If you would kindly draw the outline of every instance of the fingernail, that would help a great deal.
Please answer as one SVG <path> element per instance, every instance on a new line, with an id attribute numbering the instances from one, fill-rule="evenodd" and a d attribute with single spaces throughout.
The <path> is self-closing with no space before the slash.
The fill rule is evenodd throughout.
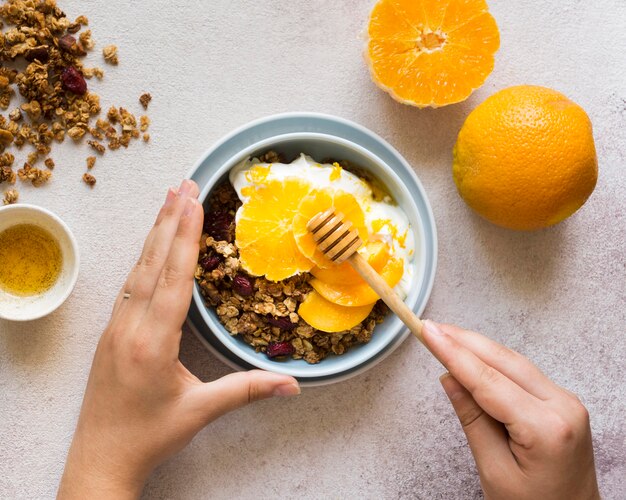
<path id="1" fill-rule="evenodd" d="M 299 385 L 296 383 L 287 383 L 289 384 L 278 385 L 273 391 L 272 395 L 276 397 L 289 397 L 299 395 L 301 392 Z"/>
<path id="2" fill-rule="evenodd" d="M 454 379 L 450 373 L 444 373 L 440 378 L 440 382 L 448 398 L 452 401 L 454 401 L 462 397 L 465 391 L 459 382 Z"/>
<path id="3" fill-rule="evenodd" d="M 174 188 L 169 188 L 167 193 L 166 198 L 164 205 L 164 206 L 168 206 L 169 205 L 176 199 L 177 195 L 177 190 Z"/>
<path id="4" fill-rule="evenodd" d="M 192 184 L 189 180 L 186 179 L 182 181 L 182 182 L 179 189 L 179 195 L 184 196 L 188 195 L 191 190 Z"/>
<path id="5" fill-rule="evenodd" d="M 425 320 L 423 323 L 424 326 L 424 330 L 429 334 L 433 336 L 443 336 L 444 334 L 438 326 L 438 325 L 430 320 Z"/>
<path id="6" fill-rule="evenodd" d="M 191 216 L 195 208 L 195 206 L 197 202 L 197 200 L 193 198 L 188 198 L 186 201 L 185 206 L 183 212 L 183 217 L 187 217 Z"/>

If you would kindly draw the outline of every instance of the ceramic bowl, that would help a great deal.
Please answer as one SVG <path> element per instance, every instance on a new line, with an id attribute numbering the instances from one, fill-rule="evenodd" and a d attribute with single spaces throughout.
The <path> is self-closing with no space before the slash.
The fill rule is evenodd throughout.
<path id="1" fill-rule="evenodd" d="M 30 224 L 38 226 L 48 231 L 58 241 L 62 254 L 62 268 L 59 276 L 53 286 L 43 293 L 31 296 L 21 297 L 10 294 L 0 289 L 0 318 L 16 321 L 25 321 L 37 319 L 49 314 L 58 308 L 70 295 L 75 285 L 78 276 L 80 259 L 77 242 L 69 228 L 60 218 L 51 212 L 38 206 L 23 204 L 0 207 L 0 232 L 19 224 Z"/>
<path id="2" fill-rule="evenodd" d="M 436 237 L 430 207 L 422 188 L 408 164 L 404 161 L 402 174 L 412 176 L 411 190 L 394 169 L 374 153 L 356 142 L 330 134 L 301 131 L 272 135 L 248 145 L 226 159 L 218 166 L 212 164 L 211 173 L 201 185 L 200 200 L 205 203 L 212 190 L 227 179 L 231 169 L 246 158 L 271 150 L 279 151 L 289 162 L 303 152 L 319 161 L 328 158 L 347 160 L 352 164 L 365 170 L 382 182 L 409 218 L 415 236 L 416 248 L 413 264 L 414 268 L 413 282 L 406 303 L 416 311 L 422 311 L 430 291 L 436 260 L 431 249 L 436 248 Z M 197 284 L 194 290 L 194 305 L 200 313 L 202 320 L 229 356 L 251 366 L 295 376 L 302 380 L 329 377 L 353 371 L 366 363 L 406 334 L 406 328 L 396 316 L 389 314 L 382 324 L 378 325 L 369 343 L 352 347 L 348 352 L 340 356 L 331 355 L 318 364 L 311 365 L 302 360 L 273 361 L 267 358 L 265 354 L 256 352 L 239 337 L 230 335 L 220 323 L 213 309 L 206 306 Z M 200 159 L 194 171 L 201 167 L 204 159 Z M 206 153 L 205 158 L 210 157 L 215 148 Z M 429 231 L 424 231 L 425 221 Z M 421 209 L 416 205 L 419 200 Z"/>

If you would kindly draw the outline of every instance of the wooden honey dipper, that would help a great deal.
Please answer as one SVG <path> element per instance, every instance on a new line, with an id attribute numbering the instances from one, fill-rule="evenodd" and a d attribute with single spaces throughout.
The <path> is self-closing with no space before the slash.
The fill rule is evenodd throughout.
<path id="1" fill-rule="evenodd" d="M 419 340 L 423 342 L 422 333 L 423 323 L 365 259 L 356 251 L 362 246 L 362 241 L 357 232 L 352 226 L 351 222 L 345 220 L 345 216 L 331 208 L 314 216 L 307 224 L 307 228 L 312 234 L 319 248 L 327 258 L 337 264 L 347 261 L 371 287 L 387 305 L 404 323 Z"/>

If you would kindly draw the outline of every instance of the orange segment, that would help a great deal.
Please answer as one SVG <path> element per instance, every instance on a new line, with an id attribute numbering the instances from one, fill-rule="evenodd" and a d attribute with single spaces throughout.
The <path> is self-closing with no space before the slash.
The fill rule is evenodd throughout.
<path id="1" fill-rule="evenodd" d="M 310 281 L 311 286 L 323 297 L 330 302 L 343 306 L 350 307 L 357 307 L 375 303 L 379 298 L 375 291 L 367 284 L 345 285 L 332 285 L 324 282 L 317 278 L 315 278 Z M 402 277 L 404 268 L 402 259 L 393 259 L 388 261 L 380 274 L 387 283 L 392 287 L 396 285 Z"/>
<path id="2" fill-rule="evenodd" d="M 324 255 L 318 248 L 313 236 L 307 228 L 308 222 L 317 214 L 333 207 L 344 215 L 347 221 L 351 222 L 364 242 L 368 240 L 368 235 L 363 211 L 354 196 L 342 191 L 331 192 L 327 191 L 315 190 L 302 200 L 293 219 L 293 232 L 298 249 L 306 257 L 315 263 L 318 267 L 325 268 L 335 267 L 334 263 L 328 259 Z"/>
<path id="3" fill-rule="evenodd" d="M 346 307 L 332 303 L 325 299 L 316 291 L 312 291 L 300 305 L 298 311 L 301 318 L 314 328 L 325 332 L 332 333 L 348 330 L 362 322 L 370 313 L 374 306 L 374 303 L 358 307 Z"/>
<path id="4" fill-rule="evenodd" d="M 283 181 L 272 181 L 251 191 L 250 197 L 240 209 L 236 227 L 236 243 L 239 249 L 241 262 L 245 270 L 254 276 L 263 276 L 272 281 L 279 281 L 299 273 L 310 271 L 314 264 L 299 251 L 292 231 L 292 221 L 302 199 L 308 195 L 311 189 L 308 183 L 295 179 L 288 179 Z"/>
<path id="5" fill-rule="evenodd" d="M 315 267 L 311 270 L 311 274 L 315 277 L 324 282 L 331 285 L 353 285 L 366 283 L 348 262 L 344 262 L 340 264 L 326 269 Z M 381 272 L 390 257 L 389 247 L 383 241 L 374 240 L 367 243 L 363 250 L 359 252 L 377 272 Z"/>
<path id="6" fill-rule="evenodd" d="M 484 0 L 380 0 L 375 6 L 369 19 L 366 57 L 374 82 L 398 101 L 419 107 L 431 106 L 436 107 L 463 101 L 477 88 L 482 85 L 493 69 L 495 52 L 499 49 L 499 32 L 495 21 Z"/>

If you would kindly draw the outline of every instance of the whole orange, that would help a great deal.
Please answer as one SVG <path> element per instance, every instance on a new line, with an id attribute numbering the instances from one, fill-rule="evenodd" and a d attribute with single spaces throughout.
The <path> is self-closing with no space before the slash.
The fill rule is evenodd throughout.
<path id="1" fill-rule="evenodd" d="M 466 203 L 480 215 L 497 225 L 516 230 L 534 230 L 555 224 L 570 216 L 584 204 L 595 188 L 598 172 L 597 159 L 590 119 L 584 110 L 561 93 L 543 87 L 526 85 L 507 88 L 488 98 L 469 115 L 460 132 L 454 150 L 453 174 L 459 193 Z"/>

